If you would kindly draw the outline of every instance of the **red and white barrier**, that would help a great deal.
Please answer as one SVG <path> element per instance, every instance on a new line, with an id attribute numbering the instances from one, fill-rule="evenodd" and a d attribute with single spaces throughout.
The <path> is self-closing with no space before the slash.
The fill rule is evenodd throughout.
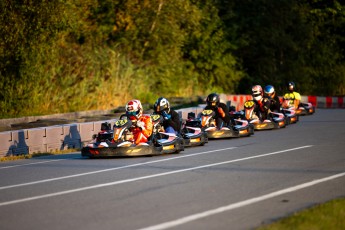
<path id="1" fill-rule="evenodd" d="M 320 108 L 345 108 L 345 97 L 333 97 L 327 96 L 329 97 L 311 96 L 300 96 L 302 97 L 301 101 L 303 102 L 307 102 L 312 103 L 315 107 Z"/>
<path id="2" fill-rule="evenodd" d="M 301 102 L 305 103 L 309 103 L 313 104 L 316 108 L 345 108 L 345 97 L 333 97 L 327 96 L 329 97 L 313 96 L 301 96 Z M 252 96 L 250 95 L 228 95 L 222 94 L 220 95 L 221 101 L 225 102 L 227 101 L 231 101 L 231 105 L 236 107 L 236 110 L 240 110 L 243 109 L 243 106 L 246 100 L 252 100 Z"/>
<path id="3" fill-rule="evenodd" d="M 235 106 L 236 110 L 242 110 L 243 108 L 244 103 L 248 100 L 252 100 L 252 96 L 250 95 L 229 95 L 221 94 L 220 96 L 220 100 L 225 103 L 228 101 L 231 101 L 231 106 Z"/>

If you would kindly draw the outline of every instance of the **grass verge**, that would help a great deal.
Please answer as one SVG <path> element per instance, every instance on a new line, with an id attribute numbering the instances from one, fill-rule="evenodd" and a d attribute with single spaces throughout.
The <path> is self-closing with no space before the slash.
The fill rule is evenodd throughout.
<path id="1" fill-rule="evenodd" d="M 330 201 L 296 213 L 291 216 L 271 224 L 259 227 L 257 230 L 306 230 L 336 230 L 345 229 L 345 197 Z"/>
<path id="2" fill-rule="evenodd" d="M 0 157 L 0 162 L 11 161 L 23 159 L 30 159 L 36 157 L 52 155 L 65 154 L 74 152 L 79 151 L 81 150 L 79 149 L 75 149 L 71 148 L 71 149 L 60 150 L 49 152 L 38 153 L 28 154 L 23 154 L 6 156 Z"/>

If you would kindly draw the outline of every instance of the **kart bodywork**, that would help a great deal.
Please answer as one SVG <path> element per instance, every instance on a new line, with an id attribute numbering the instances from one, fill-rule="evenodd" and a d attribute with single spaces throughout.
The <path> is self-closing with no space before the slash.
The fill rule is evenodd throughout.
<path id="1" fill-rule="evenodd" d="M 298 109 L 296 110 L 296 114 L 302 116 L 307 115 L 311 115 L 315 113 L 315 107 L 310 103 L 300 103 Z"/>
<path id="2" fill-rule="evenodd" d="M 269 118 L 264 120 L 261 120 L 254 112 L 254 108 L 255 102 L 251 100 L 245 102 L 244 107 L 244 115 L 245 119 L 253 125 L 255 130 L 266 130 L 282 128 L 286 127 L 287 124 L 286 119 L 284 114 L 282 113 L 273 112 L 269 113 Z"/>
<path id="3" fill-rule="evenodd" d="M 160 145 L 162 145 L 162 153 L 179 153 L 179 152 L 184 150 L 184 140 L 180 135 L 172 133 L 166 133 L 163 127 L 162 128 L 163 117 L 158 114 L 154 114 L 150 116 L 153 123 L 153 140 Z"/>
<path id="4" fill-rule="evenodd" d="M 297 115 L 295 110 L 290 108 L 281 108 L 281 112 L 285 115 L 287 125 L 288 124 L 294 124 L 298 122 L 299 120 L 299 116 Z"/>
<path id="5" fill-rule="evenodd" d="M 184 147 L 201 146 L 208 142 L 207 134 L 200 128 L 198 127 L 191 127 L 186 125 L 181 120 L 182 126 L 182 127 L 175 136 L 179 139 L 183 139 L 179 141 L 181 141 Z M 164 133 L 164 129 L 162 125 L 163 123 L 163 117 L 158 114 L 157 114 L 150 115 L 154 125 L 154 133 Z"/>
<path id="6" fill-rule="evenodd" d="M 208 142 L 208 136 L 206 132 L 202 129 L 199 127 L 184 126 L 184 127 L 181 132 L 181 134 L 184 139 L 185 143 L 185 147 L 202 146 L 206 143 Z"/>
<path id="7" fill-rule="evenodd" d="M 250 136 L 250 135 L 254 134 L 254 130 L 252 125 L 248 121 L 244 120 L 236 119 L 234 121 L 235 124 L 221 127 L 217 127 L 215 119 L 215 112 L 212 110 L 203 110 L 198 118 L 196 119 L 187 120 L 186 125 L 193 127 L 200 127 L 206 132 L 209 139 L 228 138 L 233 138 Z"/>
<path id="8" fill-rule="evenodd" d="M 310 103 L 304 103 L 300 102 L 297 109 L 290 105 L 293 105 L 293 99 L 285 98 L 283 98 L 283 100 L 282 107 L 285 109 L 290 109 L 295 110 L 296 115 L 299 116 L 311 115 L 315 113 L 315 107 Z"/>

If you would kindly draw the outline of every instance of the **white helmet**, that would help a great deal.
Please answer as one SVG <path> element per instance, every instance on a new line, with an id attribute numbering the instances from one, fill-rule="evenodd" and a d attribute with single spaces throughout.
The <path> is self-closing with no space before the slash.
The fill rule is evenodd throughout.
<path id="1" fill-rule="evenodd" d="M 252 95 L 254 99 L 254 100 L 259 101 L 263 98 L 263 91 L 261 86 L 260 85 L 256 85 L 252 87 Z"/>
<path id="2" fill-rule="evenodd" d="M 126 114 L 129 118 L 131 120 L 137 120 L 142 116 L 143 112 L 142 105 L 140 101 L 138 100 L 132 100 L 127 103 L 125 108 L 126 112 Z"/>

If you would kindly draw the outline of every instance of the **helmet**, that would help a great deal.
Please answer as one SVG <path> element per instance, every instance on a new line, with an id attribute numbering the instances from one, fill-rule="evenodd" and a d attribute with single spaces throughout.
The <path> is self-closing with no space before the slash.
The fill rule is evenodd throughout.
<path id="1" fill-rule="evenodd" d="M 140 101 L 138 100 L 132 100 L 127 103 L 125 108 L 126 112 L 126 114 L 129 118 L 131 120 L 137 120 L 142 116 L 143 112 L 142 105 Z"/>
<path id="2" fill-rule="evenodd" d="M 154 110 L 155 112 L 160 114 L 161 113 L 164 111 L 167 113 L 171 112 L 170 111 L 170 105 L 169 101 L 165 98 L 163 97 L 159 97 L 161 98 L 158 98 L 154 105 Z"/>
<path id="3" fill-rule="evenodd" d="M 210 93 L 212 94 L 209 94 L 206 100 L 206 102 L 208 106 L 212 106 L 213 107 L 218 106 L 218 105 L 220 101 L 219 95 L 215 93 Z"/>
<path id="4" fill-rule="evenodd" d="M 261 86 L 260 85 L 256 85 L 252 87 L 252 95 L 254 99 L 254 100 L 258 101 L 262 99 L 263 97 L 263 91 Z"/>
<path id="5" fill-rule="evenodd" d="M 266 96 L 273 97 L 275 93 L 275 90 L 273 86 L 271 85 L 267 85 L 266 87 L 265 85 L 264 92 Z"/>
<path id="6" fill-rule="evenodd" d="M 287 86 L 289 91 L 292 92 L 294 91 L 295 87 L 295 83 L 291 81 L 289 82 L 288 82 Z"/>

